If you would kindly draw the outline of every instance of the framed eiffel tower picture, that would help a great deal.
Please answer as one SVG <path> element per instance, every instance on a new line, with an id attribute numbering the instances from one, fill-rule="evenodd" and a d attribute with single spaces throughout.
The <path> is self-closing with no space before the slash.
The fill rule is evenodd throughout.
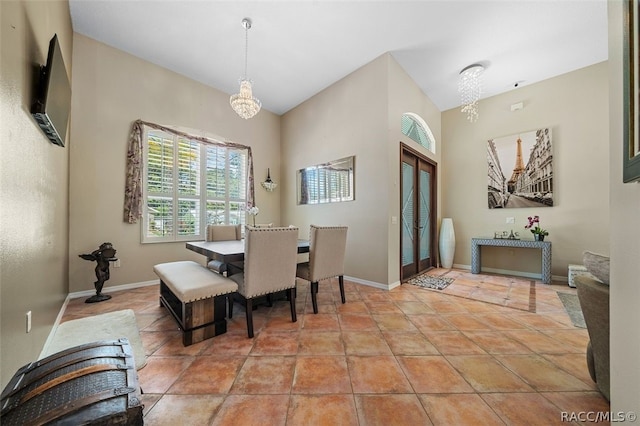
<path id="1" fill-rule="evenodd" d="M 487 152 L 488 170 L 488 205 L 490 209 L 500 208 L 553 207 L 553 158 L 551 129 L 543 128 L 512 135 L 488 140 Z"/>

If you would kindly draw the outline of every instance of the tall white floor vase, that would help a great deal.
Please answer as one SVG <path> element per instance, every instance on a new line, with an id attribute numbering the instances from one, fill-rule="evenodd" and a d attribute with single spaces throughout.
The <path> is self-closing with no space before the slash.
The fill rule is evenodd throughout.
<path id="1" fill-rule="evenodd" d="M 444 268 L 450 269 L 453 264 L 455 249 L 455 234 L 452 218 L 443 218 L 441 223 L 439 245 L 439 250 L 441 265 Z"/>

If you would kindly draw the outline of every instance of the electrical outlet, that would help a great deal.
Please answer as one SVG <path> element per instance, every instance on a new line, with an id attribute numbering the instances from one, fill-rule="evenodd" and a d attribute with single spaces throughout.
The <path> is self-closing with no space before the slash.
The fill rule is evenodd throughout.
<path id="1" fill-rule="evenodd" d="M 112 261 L 112 264 L 114 268 L 118 268 L 121 267 L 120 259 L 116 259 L 118 260 Z"/>
<path id="2" fill-rule="evenodd" d="M 509 224 L 514 224 L 515 222 L 515 221 L 514 217 L 507 217 L 506 219 L 506 223 Z"/>
<path id="3" fill-rule="evenodd" d="M 32 326 L 32 312 L 30 311 L 29 310 L 26 314 L 26 331 L 28 334 L 31 330 Z"/>

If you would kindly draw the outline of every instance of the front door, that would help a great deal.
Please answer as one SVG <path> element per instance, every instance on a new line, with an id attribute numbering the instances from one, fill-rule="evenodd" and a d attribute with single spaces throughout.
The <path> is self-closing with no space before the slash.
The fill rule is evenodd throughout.
<path id="1" fill-rule="evenodd" d="M 436 166 L 429 160 L 401 143 L 401 236 L 401 282 L 435 266 L 435 235 Z"/>

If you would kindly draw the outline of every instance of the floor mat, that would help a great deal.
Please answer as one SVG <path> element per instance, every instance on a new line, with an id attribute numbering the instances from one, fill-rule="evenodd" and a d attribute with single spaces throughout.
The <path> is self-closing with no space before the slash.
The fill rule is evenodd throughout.
<path id="1" fill-rule="evenodd" d="M 558 292 L 558 296 L 562 302 L 574 326 L 581 328 L 586 328 L 586 326 L 583 315 L 580 305 L 579 300 L 577 295 L 573 294 Z"/>
<path id="2" fill-rule="evenodd" d="M 72 347 L 101 340 L 114 340 L 123 337 L 128 339 L 133 350 L 137 371 L 145 366 L 147 361 L 145 352 L 136 322 L 134 311 L 129 309 L 107 313 L 61 323 L 56 329 L 52 340 L 42 354 L 42 358 Z"/>
<path id="3" fill-rule="evenodd" d="M 418 286 L 433 289 L 442 290 L 446 288 L 450 283 L 455 280 L 452 278 L 448 278 L 433 276 L 426 273 L 420 275 L 409 280 L 408 283 Z"/>

